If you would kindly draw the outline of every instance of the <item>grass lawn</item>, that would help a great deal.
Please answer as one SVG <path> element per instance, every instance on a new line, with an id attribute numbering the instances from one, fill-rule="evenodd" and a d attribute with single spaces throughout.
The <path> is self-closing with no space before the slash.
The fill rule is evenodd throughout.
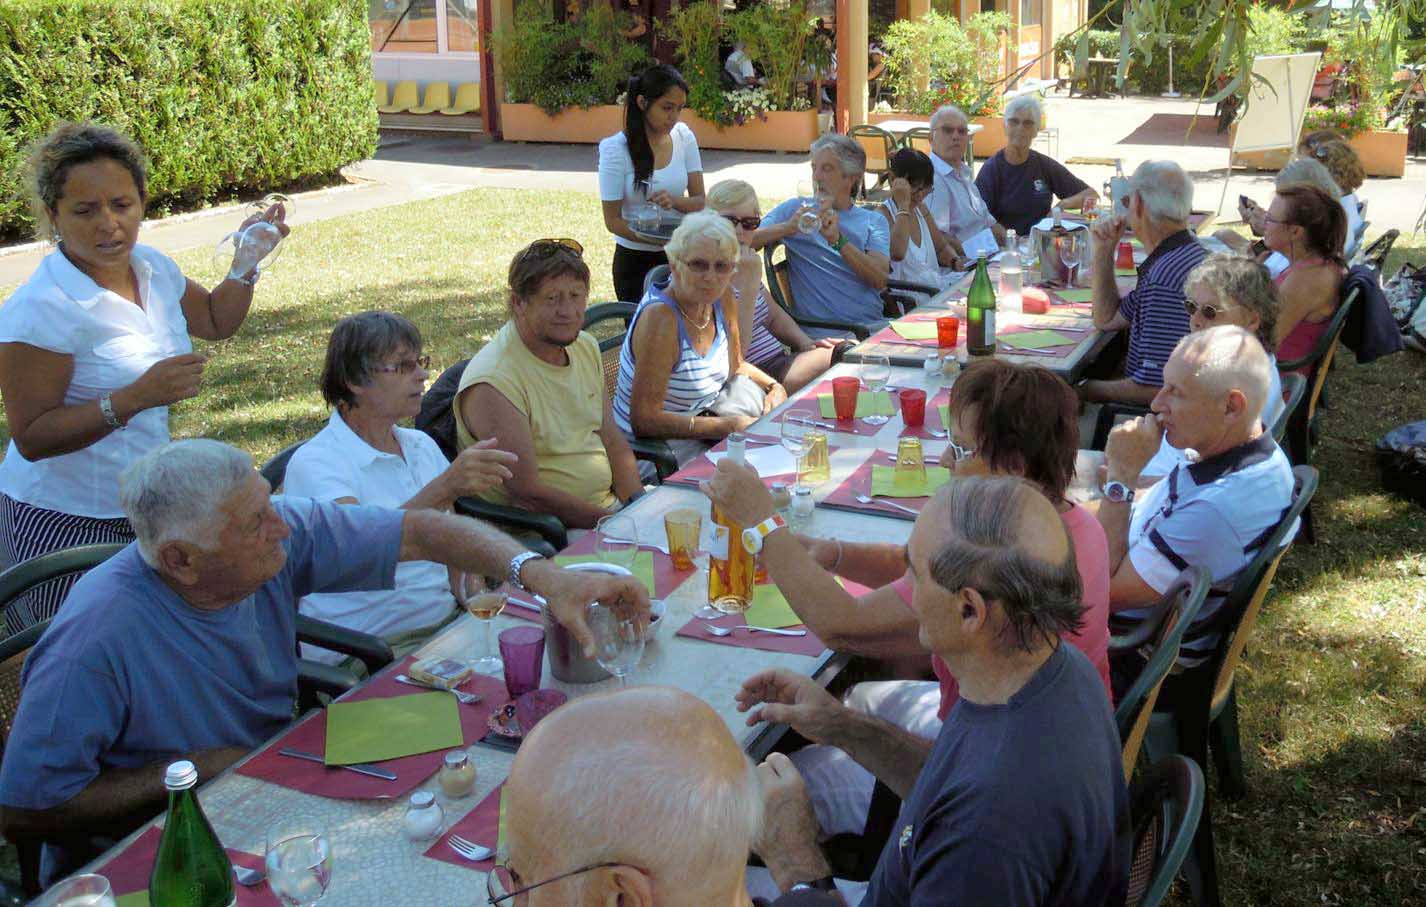
<path id="1" fill-rule="evenodd" d="M 1245 800 L 1216 805 L 1216 832 L 1226 905 L 1418 905 L 1426 902 L 1426 520 L 1421 509 L 1380 492 L 1371 447 L 1392 426 L 1426 417 L 1426 358 L 1409 351 L 1363 368 L 1344 363 L 1335 371 L 1317 462 L 1324 475 L 1316 506 L 1319 543 L 1290 551 L 1238 678 L 1249 793 Z M 255 309 L 237 339 L 198 347 L 211 357 L 204 394 L 173 409 L 174 436 L 210 436 L 244 447 L 260 460 L 320 429 L 328 416 L 316 388 L 328 332 L 339 316 L 376 307 L 404 313 L 422 329 L 437 371 L 478 349 L 504 321 L 505 273 L 513 254 L 530 238 L 571 236 L 583 243 L 593 272 L 593 302 L 613 298 L 609 267 L 613 249 L 592 195 L 542 191 L 479 190 L 297 228 L 279 266 L 259 284 Z M 204 250 L 177 255 L 186 273 L 211 283 L 217 272 Z M 1421 262 L 1426 249 L 1397 247 L 1389 272 L 1406 256 Z"/>

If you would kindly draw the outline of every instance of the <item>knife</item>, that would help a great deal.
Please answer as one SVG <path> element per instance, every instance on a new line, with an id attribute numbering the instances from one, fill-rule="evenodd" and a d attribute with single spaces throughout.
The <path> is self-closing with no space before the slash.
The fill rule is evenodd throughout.
<path id="1" fill-rule="evenodd" d="M 327 766 L 329 768 L 339 768 L 388 781 L 397 781 L 397 774 L 368 764 L 353 764 L 349 765 Z M 291 748 L 283 748 L 279 750 L 280 755 L 301 759 L 326 765 L 324 758 L 315 754 Z"/>

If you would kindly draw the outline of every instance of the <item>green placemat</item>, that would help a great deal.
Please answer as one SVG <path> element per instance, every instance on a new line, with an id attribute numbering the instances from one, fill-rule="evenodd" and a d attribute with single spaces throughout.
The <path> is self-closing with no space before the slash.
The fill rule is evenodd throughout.
<path id="1" fill-rule="evenodd" d="M 645 550 L 640 550 L 634 561 L 633 565 L 629 568 L 632 574 L 644 582 L 651 596 L 655 595 L 654 566 L 653 552 Z M 584 555 L 560 555 L 555 558 L 556 564 L 563 567 L 581 563 L 605 563 L 597 555 L 591 554 Z"/>
<path id="2" fill-rule="evenodd" d="M 909 340 L 926 340 L 937 339 L 937 324 L 933 321 L 898 321 L 891 324 L 892 329 L 903 338 Z"/>
<path id="3" fill-rule="evenodd" d="M 749 625 L 773 628 L 784 628 L 794 626 L 801 626 L 804 622 L 796 615 L 778 586 L 772 583 L 755 586 L 752 604 L 744 615 L 744 622 Z"/>
<path id="4" fill-rule="evenodd" d="M 340 765 L 388 760 L 416 754 L 461 747 L 464 740 L 455 697 L 443 692 L 431 692 L 398 697 L 331 703 L 326 710 L 325 762 L 329 765 Z"/>
<path id="5" fill-rule="evenodd" d="M 1037 330 L 999 334 L 996 339 L 1001 343 L 1021 349 L 1040 348 L 1068 345 L 1074 345 L 1080 341 L 1053 330 L 1043 329 Z"/>
<path id="6" fill-rule="evenodd" d="M 872 496 L 909 497 L 927 497 L 949 481 L 950 473 L 947 468 L 935 466 L 926 466 L 926 479 L 913 486 L 907 485 L 897 486 L 894 479 L 895 469 L 891 466 L 874 465 L 872 472 Z"/>
<path id="7" fill-rule="evenodd" d="M 1092 288 L 1075 288 L 1071 289 L 1057 289 L 1052 291 L 1055 295 L 1064 301 L 1069 302 L 1092 302 L 1093 298 L 1093 292 Z"/>
<path id="8" fill-rule="evenodd" d="M 141 890 L 121 896 L 116 899 L 116 907 L 147 907 L 150 903 L 148 892 L 144 890 Z"/>
<path id="9" fill-rule="evenodd" d="M 949 409 L 949 403 L 941 404 L 937 407 L 941 420 L 941 425 L 944 430 L 949 431 L 951 424 Z"/>
<path id="10" fill-rule="evenodd" d="M 1116 276 L 1137 276 L 1137 268 L 1116 268 L 1115 271 Z"/>
<path id="11" fill-rule="evenodd" d="M 895 415 L 896 410 L 889 394 L 884 391 L 874 394 L 867 391 L 860 391 L 858 397 L 855 418 L 863 418 L 867 416 L 877 414 L 889 416 Z M 819 395 L 819 405 L 822 418 L 827 419 L 836 419 L 836 413 L 833 395 L 829 394 Z"/>

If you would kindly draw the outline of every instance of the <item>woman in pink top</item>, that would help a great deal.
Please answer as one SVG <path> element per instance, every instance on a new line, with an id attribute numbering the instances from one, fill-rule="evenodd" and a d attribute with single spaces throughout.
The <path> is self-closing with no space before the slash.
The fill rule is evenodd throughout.
<path id="1" fill-rule="evenodd" d="M 1339 202 L 1315 185 L 1295 184 L 1279 189 L 1264 219 L 1264 240 L 1269 248 L 1284 255 L 1290 263 L 1275 279 L 1282 302 L 1276 329 L 1279 362 L 1295 361 L 1309 354 L 1327 329 L 1340 301 L 1340 290 L 1346 267 L 1340 255 L 1346 232 L 1346 217 Z"/>

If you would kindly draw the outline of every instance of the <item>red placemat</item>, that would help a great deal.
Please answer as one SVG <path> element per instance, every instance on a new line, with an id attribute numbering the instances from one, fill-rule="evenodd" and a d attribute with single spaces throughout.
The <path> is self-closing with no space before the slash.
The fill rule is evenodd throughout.
<path id="1" fill-rule="evenodd" d="M 790 637 L 767 633 L 739 630 L 726 637 L 719 637 L 707 632 L 706 625 L 710 623 L 722 627 L 729 628 L 746 624 L 746 614 L 732 614 L 709 620 L 694 617 L 677 632 L 677 636 L 737 647 L 789 653 L 816 657 L 826 649 L 825 645 L 810 629 L 805 637 Z M 870 588 L 839 577 L 840 584 L 853 596 L 860 596 L 869 592 Z"/>
<path id="2" fill-rule="evenodd" d="M 239 773 L 314 795 L 348 799 L 389 799 L 403 796 L 438 770 L 447 751 L 442 750 L 389 760 L 376 764 L 398 775 L 396 781 L 388 781 L 279 754 L 279 750 L 288 747 L 320 755 L 325 751 L 326 711 L 316 711 L 238 769 Z M 487 719 L 493 710 L 508 700 L 503 678 L 477 674 L 460 687 L 461 691 L 482 695 L 483 701 L 474 705 L 460 704 L 458 708 L 465 746 L 474 743 L 487 733 Z M 387 668 L 369 683 L 342 698 L 343 702 L 420 694 L 422 690 L 396 682 L 396 675 L 407 671 L 416 659 L 411 655 L 395 665 Z"/>
<path id="3" fill-rule="evenodd" d="M 503 786 L 503 781 L 472 810 L 440 836 L 434 844 L 424 852 L 424 856 L 480 872 L 488 872 L 494 868 L 495 858 L 477 862 L 468 860 L 456 853 L 449 844 L 449 838 L 453 835 L 458 836 L 469 842 L 494 850 L 498 850 L 501 797 Z"/>
<path id="4" fill-rule="evenodd" d="M 704 455 L 698 455 L 686 466 L 665 479 L 663 483 L 696 487 L 702 481 L 710 479 L 716 470 L 716 465 Z M 750 447 L 780 445 L 780 438 L 758 434 L 747 434 Z M 766 482 L 781 481 L 791 482 L 795 480 L 795 474 L 789 473 L 762 477 Z M 725 452 L 727 448 L 726 439 L 711 447 L 710 452 Z"/>
<path id="5" fill-rule="evenodd" d="M 122 851 L 98 868 L 98 872 L 108 880 L 115 896 L 119 897 L 139 891 L 147 890 L 161 837 L 161 828 L 152 826 Z M 252 907 L 265 907 L 281 903 L 265 881 L 255 886 L 250 887 L 234 884 L 237 904 Z M 264 869 L 263 857 L 227 847 L 227 854 L 233 864 L 256 870 Z"/>
<path id="6" fill-rule="evenodd" d="M 651 550 L 653 555 L 655 588 L 652 597 L 660 599 L 671 594 L 697 570 L 679 571 L 674 568 L 671 558 L 658 550 L 646 549 Z M 561 555 L 594 555 L 597 534 L 594 530 L 586 533 L 578 540 L 560 552 Z"/>
<path id="7" fill-rule="evenodd" d="M 810 390 L 801 398 L 784 409 L 780 417 L 794 415 L 812 420 L 824 426 L 830 426 L 826 431 L 866 436 L 876 435 L 883 426 L 869 424 L 863 419 L 841 420 L 822 417 L 818 396 L 832 394 L 832 381 L 823 381 Z"/>
<path id="8" fill-rule="evenodd" d="M 917 516 L 889 505 L 886 501 L 893 501 L 918 512 L 930 498 L 916 497 L 885 499 L 881 498 L 874 499 L 871 504 L 862 504 L 855 499 L 856 494 L 870 494 L 873 465 L 894 466 L 896 458 L 894 454 L 886 451 L 878 450 L 871 455 L 822 501 L 818 502 L 817 506 L 892 517 L 914 522 Z M 937 465 L 934 458 L 929 458 L 926 465 Z"/>

